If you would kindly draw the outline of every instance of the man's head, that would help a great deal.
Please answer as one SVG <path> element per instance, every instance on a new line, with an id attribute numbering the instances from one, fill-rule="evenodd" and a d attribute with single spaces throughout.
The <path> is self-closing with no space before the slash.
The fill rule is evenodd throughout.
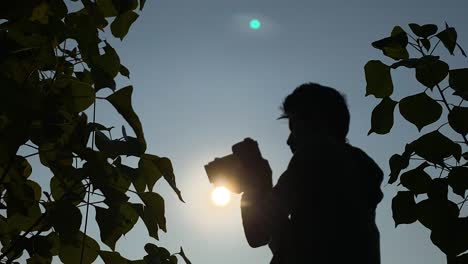
<path id="1" fill-rule="evenodd" d="M 348 108 L 344 97 L 339 92 L 332 88 L 313 83 L 305 83 L 296 88 L 292 93 L 285 98 L 282 107 L 283 114 L 281 118 L 289 118 L 289 126 L 291 133 L 288 139 L 288 143 L 294 153 L 299 138 L 307 138 L 310 133 L 319 133 L 327 135 L 340 142 L 345 142 L 349 128 L 350 116 Z"/>

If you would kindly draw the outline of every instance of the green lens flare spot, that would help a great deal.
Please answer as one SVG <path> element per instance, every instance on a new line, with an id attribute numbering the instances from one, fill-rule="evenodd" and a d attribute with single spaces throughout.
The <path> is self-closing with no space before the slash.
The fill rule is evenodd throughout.
<path id="1" fill-rule="evenodd" d="M 252 19 L 249 24 L 251 29 L 256 30 L 258 30 L 261 26 L 261 25 L 260 21 L 256 19 Z"/>

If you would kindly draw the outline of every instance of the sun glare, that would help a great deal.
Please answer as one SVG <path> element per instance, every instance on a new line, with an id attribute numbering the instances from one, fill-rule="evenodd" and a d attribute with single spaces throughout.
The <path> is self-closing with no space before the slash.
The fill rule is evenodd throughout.
<path id="1" fill-rule="evenodd" d="M 229 190 L 226 187 L 222 186 L 217 186 L 212 192 L 211 197 L 214 204 L 218 206 L 224 206 L 228 204 L 230 202 L 231 198 L 231 194 Z"/>

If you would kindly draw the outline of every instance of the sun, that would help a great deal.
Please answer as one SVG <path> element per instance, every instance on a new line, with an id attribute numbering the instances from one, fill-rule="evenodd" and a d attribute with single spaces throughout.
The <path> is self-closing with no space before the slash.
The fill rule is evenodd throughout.
<path id="1" fill-rule="evenodd" d="M 229 190 L 226 187 L 222 186 L 218 186 L 212 191 L 211 198 L 214 204 L 218 206 L 225 206 L 230 202 L 231 198 L 231 194 Z"/>

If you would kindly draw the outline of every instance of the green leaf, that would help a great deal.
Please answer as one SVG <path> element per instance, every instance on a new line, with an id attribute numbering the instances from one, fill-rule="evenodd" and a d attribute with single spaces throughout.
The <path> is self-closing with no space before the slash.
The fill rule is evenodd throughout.
<path id="1" fill-rule="evenodd" d="M 401 175 L 400 180 L 401 185 L 402 185 L 416 195 L 426 193 L 428 192 L 431 184 L 432 178 L 423 170 L 430 165 L 426 161 L 416 168 L 412 170 L 406 172 Z"/>
<path id="2" fill-rule="evenodd" d="M 97 56 L 93 58 L 94 65 L 107 74 L 112 78 L 116 76 L 119 72 L 120 68 L 120 59 L 114 48 L 112 48 L 106 41 L 106 45 L 104 48 L 105 53 L 101 55 Z"/>
<path id="3" fill-rule="evenodd" d="M 395 69 L 401 66 L 403 66 L 407 68 L 416 68 L 421 60 L 415 58 L 411 58 L 409 59 L 403 60 L 397 61 L 399 62 L 393 63 L 390 67 L 393 69 Z"/>
<path id="4" fill-rule="evenodd" d="M 464 107 L 454 106 L 450 112 L 448 116 L 448 120 L 451 127 L 457 132 L 463 135 L 464 135 L 468 134 L 468 107 Z"/>
<path id="5" fill-rule="evenodd" d="M 461 156 L 461 146 L 442 134 L 437 130 L 426 134 L 422 136 L 411 144 L 416 154 L 430 162 L 442 165 L 444 164 L 444 158 L 454 156 L 458 161 Z"/>
<path id="6" fill-rule="evenodd" d="M 411 224 L 417 220 L 417 216 L 416 211 L 417 207 L 415 202 L 413 193 L 409 191 L 399 191 L 396 196 L 392 200 L 392 206 L 393 218 L 395 222 L 395 227 L 401 224 Z"/>
<path id="7" fill-rule="evenodd" d="M 141 210 L 140 208 L 139 213 L 143 220 L 148 230 L 150 236 L 158 240 L 158 233 L 157 235 L 158 228 L 166 232 L 166 222 L 165 215 L 164 200 L 159 194 L 150 192 L 144 192 L 146 193 L 139 194 L 140 198 L 144 202 L 146 206 Z"/>
<path id="8" fill-rule="evenodd" d="M 417 25 L 419 24 L 412 23 L 408 25 L 413 32 L 413 33 L 419 37 L 423 38 L 425 39 L 434 34 L 437 33 L 438 28 L 436 25 L 432 24 L 426 24 L 422 26 Z"/>
<path id="9" fill-rule="evenodd" d="M 142 179 L 144 179 L 149 191 L 152 191 L 153 187 L 158 180 L 162 177 L 162 173 L 158 167 L 157 162 L 160 158 L 156 156 L 148 154 L 143 154 L 140 158 L 138 165 L 137 176 L 137 178 Z M 141 186 L 139 186 L 140 192 L 145 190 L 141 190 Z"/>
<path id="10" fill-rule="evenodd" d="M 135 210 L 129 203 L 126 202 L 121 204 L 117 207 L 111 207 L 107 209 L 96 207 L 96 222 L 98 223 L 100 230 L 101 240 L 113 250 L 115 250 L 115 245 L 119 238 L 133 228 L 133 227 L 138 220 L 138 214 Z"/>
<path id="11" fill-rule="evenodd" d="M 450 87 L 456 92 L 453 94 L 461 96 L 463 99 L 468 100 L 468 68 L 463 68 L 459 69 L 454 69 L 449 71 L 449 83 Z"/>
<path id="12" fill-rule="evenodd" d="M 97 0 L 96 3 L 99 8 L 104 16 L 105 17 L 113 17 L 118 15 L 118 11 L 115 8 L 112 2 L 112 0 Z"/>
<path id="13" fill-rule="evenodd" d="M 393 115 L 395 107 L 397 102 L 392 100 L 390 97 L 385 97 L 374 109 L 372 112 L 371 123 L 371 128 L 368 133 L 368 135 L 374 132 L 378 134 L 387 134 L 392 128 L 394 119 Z"/>
<path id="14" fill-rule="evenodd" d="M 172 164 L 169 158 L 165 157 L 163 157 L 158 160 L 157 161 L 157 165 L 162 173 L 164 177 L 165 181 L 166 180 L 177 195 L 180 201 L 184 202 L 183 197 L 182 199 L 181 191 L 177 188 Z"/>
<path id="15" fill-rule="evenodd" d="M 378 60 L 371 60 L 364 66 L 365 72 L 367 86 L 366 84 L 366 96 L 373 95 L 377 98 L 384 98 L 390 96 L 393 92 L 393 85 L 392 78 L 390 72 L 390 67 L 384 64 Z"/>
<path id="16" fill-rule="evenodd" d="M 390 38 L 389 37 L 373 42 L 372 45 L 375 48 L 382 50 L 385 55 L 395 60 L 408 59 L 409 57 L 408 51 L 406 49 L 408 42 L 408 38 L 406 33 L 401 27 L 397 26 L 393 28 Z"/>
<path id="17" fill-rule="evenodd" d="M 431 57 L 430 59 L 426 60 L 420 59 L 420 62 L 416 68 L 416 79 L 422 84 L 427 87 L 431 89 L 442 81 L 448 75 L 449 69 L 448 64 L 440 60 L 433 61 Z"/>
<path id="18" fill-rule="evenodd" d="M 96 131 L 96 145 L 100 151 L 105 152 L 109 158 L 114 158 L 120 155 L 135 156 L 140 156 L 142 149 L 142 145 L 138 139 L 131 137 L 126 137 L 125 140 L 118 140 L 120 139 L 111 140 L 103 133 L 100 131 Z"/>
<path id="19" fill-rule="evenodd" d="M 141 123 L 138 117 L 134 111 L 131 102 L 133 87 L 131 86 L 127 86 L 110 95 L 106 98 L 116 109 L 120 113 L 133 129 L 137 137 L 141 144 L 142 154 L 146 149 L 146 143 L 144 139 L 144 135 Z"/>
<path id="20" fill-rule="evenodd" d="M 82 82 L 92 85 L 94 82 L 91 74 L 92 73 L 85 69 L 82 72 L 78 72 L 80 71 L 75 72 L 76 77 Z"/>
<path id="21" fill-rule="evenodd" d="M 409 155 L 405 155 L 393 154 L 389 160 L 389 164 L 391 172 L 390 175 L 388 183 L 391 184 L 395 182 L 397 180 L 400 173 L 403 169 L 407 168 L 409 164 L 409 160 L 410 156 Z"/>
<path id="22" fill-rule="evenodd" d="M 138 14 L 132 11 L 128 11 L 124 13 L 119 15 L 118 15 L 112 23 L 111 26 L 111 31 L 114 36 L 115 37 L 119 38 L 122 40 L 127 34 L 131 25 L 134 23 L 139 16 Z"/>
<path id="23" fill-rule="evenodd" d="M 440 32 L 435 36 L 440 39 L 440 40 L 444 45 L 447 49 L 451 55 L 454 55 L 454 50 L 457 43 L 457 33 L 454 27 L 447 27 L 446 29 Z"/>
<path id="24" fill-rule="evenodd" d="M 466 167 L 453 167 L 448 176 L 448 183 L 451 187 L 452 188 L 454 193 L 459 195 L 464 198 L 465 196 L 465 192 L 468 188 L 468 168 Z"/>
<path id="25" fill-rule="evenodd" d="M 59 248 L 60 244 L 59 237 L 56 232 L 52 232 L 45 236 L 35 236 L 30 238 L 30 242 L 32 245 L 31 253 L 33 253 L 29 255 L 35 254 L 37 256 L 41 256 L 42 258 L 49 259 L 53 256 L 57 255 L 59 252 Z"/>
<path id="26" fill-rule="evenodd" d="M 74 78 L 63 76 L 59 76 L 55 82 L 55 87 L 60 91 L 61 95 L 61 99 L 68 109 L 73 113 L 77 113 L 81 112 L 85 110 L 92 105 L 95 99 L 95 91 L 91 85 L 85 82 L 78 81 Z"/>
<path id="27" fill-rule="evenodd" d="M 442 106 L 424 92 L 404 98 L 399 102 L 399 109 L 402 116 L 408 121 L 413 124 L 417 127 L 419 131 L 424 127 L 437 121 L 440 117 L 442 113 Z"/>
<path id="28" fill-rule="evenodd" d="M 114 77 L 110 76 L 109 74 L 97 67 L 93 67 L 91 70 L 91 74 L 94 82 L 94 86 L 96 90 L 97 91 L 101 90 L 100 89 L 108 87 L 109 88 L 113 91 L 117 90 L 116 89 L 116 84 L 114 80 Z"/>
<path id="29" fill-rule="evenodd" d="M 129 69 L 124 66 L 125 65 L 120 65 L 120 71 L 119 69 L 120 74 L 128 78 L 129 80 L 130 78 L 130 73 Z"/>
<path id="30" fill-rule="evenodd" d="M 64 240 L 61 239 L 60 244 L 59 257 L 63 264 L 90 264 L 94 262 L 98 255 L 100 250 L 98 243 L 92 238 L 86 235 L 80 232 L 70 239 Z M 81 256 L 83 241 L 84 238 L 84 252 L 82 262 L 81 260 Z"/>
<path id="31" fill-rule="evenodd" d="M 99 253 L 100 258 L 101 257 L 105 264 L 128 264 L 129 262 L 129 260 L 121 256 L 120 253 L 116 252 L 102 251 L 102 249 Z"/>

